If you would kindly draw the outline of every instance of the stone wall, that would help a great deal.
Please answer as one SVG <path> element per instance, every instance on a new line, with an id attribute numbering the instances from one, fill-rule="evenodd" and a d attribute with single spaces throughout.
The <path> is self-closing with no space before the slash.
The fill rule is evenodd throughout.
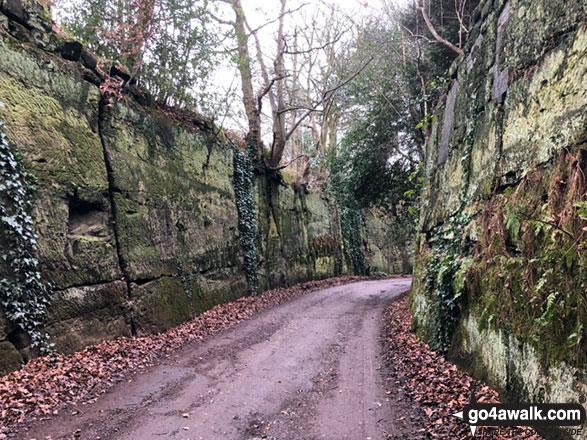
<path id="1" fill-rule="evenodd" d="M 399 224 L 397 219 L 382 212 L 377 209 L 371 209 L 364 213 L 364 233 L 365 251 L 372 273 L 397 274 L 411 274 L 413 269 L 413 262 L 414 256 L 413 247 L 413 235 L 411 230 L 413 226 L 410 222 L 408 225 L 405 221 Z"/>
<path id="2" fill-rule="evenodd" d="M 587 392 L 587 304 L 585 297 L 587 282 L 585 227 L 587 152 L 586 146 L 587 50 L 584 3 L 580 0 L 551 1 L 484 0 L 475 13 L 475 22 L 463 54 L 450 69 L 451 83 L 438 111 L 425 162 L 426 180 L 416 246 L 416 262 L 410 303 L 418 333 L 437 346 L 442 335 L 450 335 L 448 355 L 501 389 L 512 400 L 576 401 Z"/>
<path id="3" fill-rule="evenodd" d="M 34 200 L 34 216 L 43 278 L 51 285 L 52 297 L 47 328 L 58 351 L 71 352 L 83 346 L 111 338 L 162 331 L 187 320 L 217 304 L 245 295 L 246 285 L 233 185 L 233 151 L 219 131 L 203 118 L 187 112 L 176 113 L 156 107 L 144 93 L 131 86 L 125 98 L 112 105 L 102 97 L 99 88 L 107 73 L 124 79 L 125 73 L 114 63 L 100 62 L 80 45 L 52 32 L 48 13 L 33 0 L 0 0 L 0 101 L 5 104 L 0 113 L 8 137 L 24 156 L 25 165 L 38 179 Z M 260 290 L 338 275 L 344 270 L 336 205 L 324 195 L 293 189 L 259 175 L 254 179 L 258 226 L 257 246 L 260 256 Z M 0 311 L 0 372 L 17 367 L 30 356 L 28 338 L 6 322 Z"/>

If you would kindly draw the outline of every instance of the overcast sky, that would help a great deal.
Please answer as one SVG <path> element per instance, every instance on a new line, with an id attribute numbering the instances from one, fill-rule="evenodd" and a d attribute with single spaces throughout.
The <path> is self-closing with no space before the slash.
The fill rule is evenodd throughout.
<path id="1" fill-rule="evenodd" d="M 287 10 L 296 10 L 296 12 L 288 15 L 286 22 L 286 27 L 302 26 L 304 22 L 316 19 L 316 11 L 321 8 L 326 9 L 325 5 L 334 4 L 349 17 L 349 22 L 368 16 L 380 16 L 383 1 L 392 1 L 399 6 L 413 0 L 287 0 Z M 225 99 L 218 99 L 214 109 L 206 109 L 207 113 L 215 113 L 218 117 L 221 124 L 229 128 L 237 129 L 245 127 L 245 121 L 242 114 L 239 118 L 238 114 L 242 109 L 242 103 L 239 98 L 240 94 L 240 77 L 233 61 L 227 59 L 219 68 L 211 81 L 210 88 L 221 95 L 228 96 L 232 91 L 235 95 L 227 107 Z M 279 17 L 280 7 L 280 0 L 241 0 L 249 24 L 253 29 L 260 28 L 259 34 L 263 52 L 270 55 L 275 52 L 275 34 L 277 30 L 277 22 L 266 24 Z M 224 19 L 232 20 L 235 14 L 228 5 L 223 5 L 218 12 Z M 68 5 L 72 0 L 60 0 L 59 4 L 61 12 L 67 11 Z M 255 49 L 251 46 L 251 54 L 254 58 Z M 329 18 L 321 16 L 318 20 L 326 20 Z M 215 3 L 222 5 L 221 1 Z"/>

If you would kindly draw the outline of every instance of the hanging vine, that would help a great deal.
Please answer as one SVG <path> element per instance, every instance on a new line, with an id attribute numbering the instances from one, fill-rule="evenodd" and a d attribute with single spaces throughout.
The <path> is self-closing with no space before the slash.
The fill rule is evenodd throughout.
<path id="1" fill-rule="evenodd" d="M 354 273 L 358 275 L 367 275 L 369 272 L 369 266 L 365 255 L 362 236 L 362 219 L 361 210 L 348 204 L 341 205 L 341 232 L 347 254 L 353 267 Z"/>
<path id="2" fill-rule="evenodd" d="M 460 311 L 459 307 L 460 299 L 463 293 L 462 286 L 455 285 L 458 271 L 467 267 L 463 265 L 469 251 L 466 242 L 463 242 L 464 229 L 473 218 L 462 211 L 450 218 L 446 224 L 442 226 L 434 239 L 432 257 L 428 260 L 425 280 L 427 289 L 432 292 L 434 306 L 432 310 L 433 324 L 433 330 L 431 346 L 434 350 L 445 353 L 449 350 L 454 332 L 457 326 Z"/>
<path id="3" fill-rule="evenodd" d="M 33 220 L 31 216 L 31 197 L 34 179 L 23 167 L 22 158 L 9 141 L 3 130 L 4 125 L 0 120 L 0 242 L 2 250 L 0 255 L 7 269 L 0 280 L 0 301 L 7 319 L 15 326 L 29 334 L 33 347 L 39 348 L 43 354 L 49 351 L 48 335 L 42 331 L 46 318 L 49 301 L 49 290 L 42 281 L 37 257 L 37 243 L 33 230 Z"/>
<path id="4" fill-rule="evenodd" d="M 252 148 L 245 151 L 235 148 L 234 153 L 234 168 L 233 185 L 235 193 L 236 204 L 238 216 L 238 228 L 240 235 L 240 240 L 244 255 L 245 272 L 247 281 L 247 290 L 249 295 L 256 295 L 258 288 L 258 264 L 256 242 L 257 227 L 253 193 L 253 157 Z"/>

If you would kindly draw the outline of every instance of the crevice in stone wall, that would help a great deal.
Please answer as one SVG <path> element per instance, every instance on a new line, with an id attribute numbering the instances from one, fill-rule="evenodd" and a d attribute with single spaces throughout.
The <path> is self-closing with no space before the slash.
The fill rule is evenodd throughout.
<path id="1" fill-rule="evenodd" d="M 513 184 L 517 184 L 519 180 L 517 175 L 511 176 L 512 172 L 503 175 L 502 171 L 503 143 L 504 105 L 503 107 L 503 102 L 498 104 L 495 117 L 496 119 L 496 157 L 494 179 L 495 179 L 493 183 L 494 193 L 498 192 L 501 188 L 509 186 Z"/>
<path id="2" fill-rule="evenodd" d="M 214 144 L 212 139 L 210 139 L 210 136 L 206 136 L 206 144 L 207 152 L 205 161 L 202 166 L 202 173 L 203 171 L 205 177 L 206 173 L 206 172 L 210 164 L 210 162 L 212 151 Z"/>
<path id="3" fill-rule="evenodd" d="M 108 182 L 108 193 L 111 209 L 112 225 L 117 255 L 120 268 L 123 275 L 123 280 L 126 286 L 126 296 L 129 301 L 132 299 L 131 290 L 131 280 L 129 274 L 127 262 L 122 254 L 121 249 L 118 226 L 117 219 L 117 206 L 115 202 L 114 194 L 116 190 L 114 179 L 112 162 L 108 151 L 104 137 L 104 126 L 106 111 L 106 102 L 102 96 L 99 103 L 98 124 L 98 132 L 102 146 Z M 126 319 L 130 326 L 133 337 L 137 334 L 136 326 L 131 311 L 126 306 L 124 312 Z"/>
<path id="4" fill-rule="evenodd" d="M 69 201 L 68 228 L 68 235 L 95 236 L 100 235 L 103 221 L 104 207 L 101 203 L 82 200 L 75 194 Z"/>
<path id="5" fill-rule="evenodd" d="M 173 278 L 177 275 L 163 274 L 156 277 L 143 278 L 137 279 L 132 280 L 132 283 L 140 287 L 159 280 L 166 278 Z M 131 281 L 128 281 L 129 285 Z"/>
<path id="6" fill-rule="evenodd" d="M 270 180 L 266 188 L 268 188 L 267 197 L 269 209 L 269 215 L 272 217 L 275 224 L 276 232 L 279 238 L 280 242 L 280 249 L 283 255 L 284 252 L 283 249 L 283 243 L 281 231 L 281 227 L 279 215 L 277 215 L 275 206 L 273 202 L 274 191 L 273 190 L 273 185 Z"/>

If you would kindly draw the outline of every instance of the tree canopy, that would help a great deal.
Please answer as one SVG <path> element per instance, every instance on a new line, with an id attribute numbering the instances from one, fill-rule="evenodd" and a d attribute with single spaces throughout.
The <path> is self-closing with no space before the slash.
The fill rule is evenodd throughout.
<path id="1" fill-rule="evenodd" d="M 401 8 L 390 0 L 383 0 L 375 5 L 358 2 L 354 11 L 338 6 L 336 2 L 300 2 L 292 0 L 281 0 L 263 13 L 263 5 L 253 9 L 245 0 L 61 0 L 57 6 L 57 14 L 63 27 L 101 56 L 121 61 L 131 72 L 134 78 L 163 104 L 190 108 L 211 109 L 220 123 L 236 126 L 254 153 L 256 165 L 271 174 L 291 174 L 297 185 L 325 185 L 346 201 L 359 208 L 379 207 L 395 215 L 400 204 L 411 207 L 417 203 L 418 171 L 433 120 L 436 102 L 447 89 L 447 70 L 462 46 L 471 25 L 471 12 L 478 0 L 414 0 Z M 240 93 L 219 95 L 216 87 L 229 65 L 240 82 Z"/>

